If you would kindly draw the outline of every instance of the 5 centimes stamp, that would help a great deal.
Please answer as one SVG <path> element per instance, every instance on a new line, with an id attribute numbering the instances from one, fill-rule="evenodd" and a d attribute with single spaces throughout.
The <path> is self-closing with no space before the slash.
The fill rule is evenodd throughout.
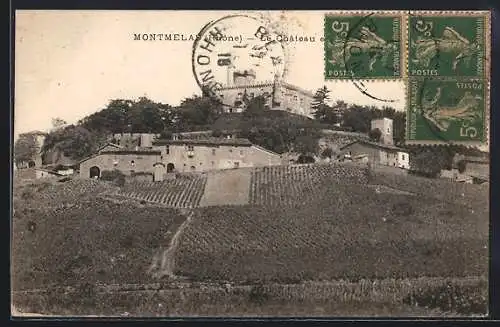
<path id="1" fill-rule="evenodd" d="M 401 13 L 378 12 L 369 13 L 354 12 L 350 13 L 326 14 L 324 23 L 325 79 L 351 79 L 394 78 L 402 77 L 403 55 L 401 48 L 403 41 L 402 27 L 403 23 L 403 17 Z"/>
<path id="2" fill-rule="evenodd" d="M 409 81 L 409 110 L 407 114 L 407 134 L 406 143 L 411 144 L 441 144 L 448 143 L 452 144 L 483 145 L 487 140 L 487 101 L 488 84 L 482 79 L 448 79 L 414 78 Z"/>
<path id="3" fill-rule="evenodd" d="M 489 49 L 490 37 L 489 26 L 490 12 L 447 12 L 441 13 L 433 12 L 425 13 L 414 12 L 409 15 L 408 69 L 410 76 L 455 76 L 483 78 L 488 75 Z"/>
<path id="4" fill-rule="evenodd" d="M 193 45 L 192 60 L 193 72 L 199 86 L 213 93 L 221 87 L 228 87 L 234 84 L 235 79 L 243 79 L 250 77 L 255 82 L 264 82 L 283 77 L 285 70 L 285 49 L 278 35 L 270 30 L 263 22 L 254 17 L 246 15 L 230 15 L 222 18 L 208 24 L 199 32 L 197 41 Z"/>

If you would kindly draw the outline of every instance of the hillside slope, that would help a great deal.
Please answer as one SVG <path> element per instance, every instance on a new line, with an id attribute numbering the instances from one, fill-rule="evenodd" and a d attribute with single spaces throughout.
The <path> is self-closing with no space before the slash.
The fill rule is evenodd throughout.
<path id="1" fill-rule="evenodd" d="M 242 206 L 223 206 L 198 209 L 192 223 L 181 237 L 176 260 L 176 273 L 198 280 L 210 280 L 294 282 L 302 280 L 319 280 L 373 278 L 402 278 L 430 276 L 443 277 L 486 276 L 488 269 L 488 216 L 481 203 L 463 202 L 443 202 L 440 197 L 418 197 L 411 193 L 397 192 L 393 188 L 369 186 L 358 183 L 339 183 L 336 175 L 308 175 L 298 170 L 296 174 L 292 173 L 277 175 L 271 174 L 267 183 L 253 184 L 252 205 Z M 292 185 L 305 185 L 311 188 L 291 189 Z M 481 196 L 488 198 L 487 190 L 481 190 Z"/>

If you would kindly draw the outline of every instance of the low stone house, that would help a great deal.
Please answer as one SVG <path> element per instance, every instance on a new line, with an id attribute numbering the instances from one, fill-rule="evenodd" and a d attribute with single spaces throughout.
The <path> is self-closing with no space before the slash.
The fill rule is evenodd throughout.
<path id="1" fill-rule="evenodd" d="M 151 142 L 143 138 L 141 142 L 143 146 L 132 149 L 126 149 L 114 144 L 108 144 L 100 149 L 96 154 L 85 159 L 80 162 L 80 176 L 88 178 L 100 177 L 103 171 L 116 169 L 127 175 L 132 175 L 137 172 L 154 174 L 156 180 L 162 180 L 166 173 L 177 172 L 203 172 L 212 170 L 277 165 L 282 164 L 281 156 L 273 152 L 253 144 L 249 140 L 235 138 L 227 139 L 223 138 L 205 137 L 207 138 L 183 139 L 161 139 Z"/>

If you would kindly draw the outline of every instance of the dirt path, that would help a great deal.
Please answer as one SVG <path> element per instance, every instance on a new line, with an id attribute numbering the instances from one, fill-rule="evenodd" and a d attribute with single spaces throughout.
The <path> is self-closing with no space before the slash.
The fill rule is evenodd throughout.
<path id="1" fill-rule="evenodd" d="M 152 265 L 149 270 L 150 274 L 151 272 L 155 278 L 160 278 L 166 276 L 170 278 L 175 278 L 174 270 L 175 262 L 175 252 L 177 248 L 179 243 L 179 239 L 185 229 L 189 224 L 192 220 L 195 211 L 183 209 L 185 210 L 181 210 L 182 214 L 186 215 L 186 219 L 179 227 L 175 233 L 170 240 L 168 248 L 163 251 L 159 252 L 154 256 Z"/>
<path id="2" fill-rule="evenodd" d="M 251 170 L 243 168 L 241 169 L 237 169 L 227 170 L 210 173 L 208 176 L 207 182 L 203 196 L 200 202 L 200 206 L 233 205 L 243 205 L 249 203 L 249 192 L 251 180 Z"/>

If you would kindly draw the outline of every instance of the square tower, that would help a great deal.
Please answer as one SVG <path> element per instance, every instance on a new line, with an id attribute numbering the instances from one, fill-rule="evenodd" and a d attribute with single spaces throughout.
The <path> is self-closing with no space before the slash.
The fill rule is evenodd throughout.
<path id="1" fill-rule="evenodd" d="M 380 142 L 384 144 L 392 145 L 394 144 L 393 137 L 393 120 L 388 118 L 383 118 L 381 119 L 375 119 L 371 121 L 371 128 L 372 130 L 377 128 L 381 131 L 381 135 Z"/>

